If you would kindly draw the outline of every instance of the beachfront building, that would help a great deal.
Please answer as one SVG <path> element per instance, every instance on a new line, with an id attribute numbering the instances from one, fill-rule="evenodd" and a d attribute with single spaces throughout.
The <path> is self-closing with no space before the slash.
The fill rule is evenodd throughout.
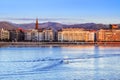
<path id="1" fill-rule="evenodd" d="M 17 41 L 18 39 L 18 34 L 16 30 L 9 30 L 10 34 L 10 41 Z"/>
<path id="2" fill-rule="evenodd" d="M 106 30 L 100 29 L 102 30 L 98 30 L 96 35 L 97 37 L 97 41 L 102 42 L 112 41 L 110 42 L 114 41 L 112 42 L 116 41 L 120 41 L 120 29 L 116 30 L 111 29 L 113 30 Z"/>
<path id="3" fill-rule="evenodd" d="M 62 30 L 59 30 L 57 35 L 58 35 L 57 39 L 58 37 L 58 41 L 63 41 L 63 39 Z"/>
<path id="4" fill-rule="evenodd" d="M 44 37 L 43 30 L 39 29 L 38 32 L 38 41 L 44 41 Z"/>
<path id="5" fill-rule="evenodd" d="M 88 31 L 83 29 L 77 28 L 63 28 L 62 30 L 58 31 L 58 41 L 72 41 L 70 42 L 74 41 L 73 42 L 79 41 L 86 42 L 90 41 L 94 41 L 94 32 Z"/>
<path id="6" fill-rule="evenodd" d="M 30 29 L 32 30 L 25 30 L 25 41 L 44 41 L 44 35 L 42 30 Z"/>
<path id="7" fill-rule="evenodd" d="M 55 34 L 53 30 L 51 29 L 44 29 L 43 32 L 44 37 L 44 41 L 54 41 Z"/>
<path id="8" fill-rule="evenodd" d="M 85 41 L 94 42 L 95 40 L 95 32 L 97 31 L 85 31 L 87 32 L 87 36 L 88 40 Z"/>
<path id="9" fill-rule="evenodd" d="M 18 36 L 17 41 L 24 41 L 25 39 L 25 37 L 24 30 L 20 28 L 18 28 L 17 31 L 17 38 Z"/>
<path id="10" fill-rule="evenodd" d="M 33 30 L 25 30 L 25 41 L 31 41 L 32 39 L 31 35 L 32 31 Z"/>
<path id="11" fill-rule="evenodd" d="M 25 39 L 25 35 L 23 30 L 19 28 L 20 29 L 13 30 L 9 30 L 10 34 L 10 41 L 16 41 L 14 42 L 19 41 L 24 41 Z"/>
<path id="12" fill-rule="evenodd" d="M 0 28 L 0 40 L 9 40 L 10 36 L 8 35 L 10 34 L 9 31 L 2 28 L 1 30 Z"/>
<path id="13" fill-rule="evenodd" d="M 31 40 L 34 41 L 38 41 L 38 30 L 34 29 L 32 29 L 31 34 Z"/>

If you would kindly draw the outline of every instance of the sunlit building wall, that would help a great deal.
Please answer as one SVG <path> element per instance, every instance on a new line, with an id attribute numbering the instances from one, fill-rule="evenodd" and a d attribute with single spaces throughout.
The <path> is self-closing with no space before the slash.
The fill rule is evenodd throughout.
<path id="1" fill-rule="evenodd" d="M 10 35 L 9 31 L 2 28 L 1 30 L 0 28 L 0 40 L 9 40 L 10 36 Z"/>
<path id="2" fill-rule="evenodd" d="M 105 30 L 101 29 L 102 30 L 98 30 L 96 33 L 96 37 L 97 41 L 104 41 L 105 40 L 105 36 L 104 33 L 105 35 Z"/>
<path id="3" fill-rule="evenodd" d="M 83 29 L 77 28 L 64 28 L 60 31 L 58 31 L 58 41 L 94 41 L 94 32 L 91 32 Z"/>
<path id="4" fill-rule="evenodd" d="M 88 41 L 90 41 L 94 42 L 95 40 L 95 31 L 89 31 L 88 36 Z"/>
<path id="5" fill-rule="evenodd" d="M 100 29 L 102 30 L 97 31 L 97 41 L 120 41 L 120 30 L 104 30 Z"/>

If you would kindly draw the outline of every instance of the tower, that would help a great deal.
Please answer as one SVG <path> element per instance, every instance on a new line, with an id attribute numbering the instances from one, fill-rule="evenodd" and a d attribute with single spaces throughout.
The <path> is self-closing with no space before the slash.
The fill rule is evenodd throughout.
<path id="1" fill-rule="evenodd" d="M 38 29 L 39 23 L 38 24 L 38 19 L 37 17 L 36 22 L 35 29 Z"/>

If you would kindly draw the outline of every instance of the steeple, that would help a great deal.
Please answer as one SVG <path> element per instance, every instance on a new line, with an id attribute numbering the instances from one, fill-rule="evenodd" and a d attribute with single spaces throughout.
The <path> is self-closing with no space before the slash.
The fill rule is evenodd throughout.
<path id="1" fill-rule="evenodd" d="M 36 18 L 36 22 L 35 29 L 38 29 L 39 23 L 38 22 L 38 18 Z"/>

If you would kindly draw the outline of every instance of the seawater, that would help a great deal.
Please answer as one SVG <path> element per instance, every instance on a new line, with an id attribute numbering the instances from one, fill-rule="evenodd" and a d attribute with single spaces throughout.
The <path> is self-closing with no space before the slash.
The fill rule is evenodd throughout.
<path id="1" fill-rule="evenodd" d="M 77 46 L 57 47 L 51 46 L 49 47 L 4 47 L 0 48 L 0 80 L 120 80 L 120 47 L 108 46 Z"/>

